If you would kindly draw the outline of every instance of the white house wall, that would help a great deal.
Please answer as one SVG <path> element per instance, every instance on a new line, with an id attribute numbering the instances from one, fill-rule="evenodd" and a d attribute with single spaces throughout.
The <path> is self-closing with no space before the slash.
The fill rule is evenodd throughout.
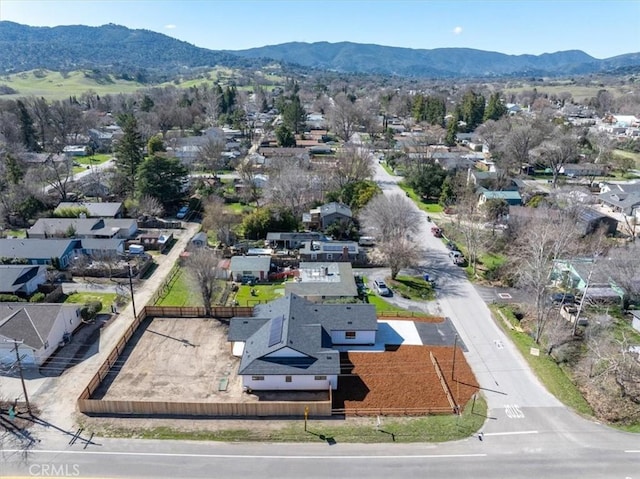
<path id="1" fill-rule="evenodd" d="M 38 365 L 42 365 L 57 349 L 59 343 L 63 338 L 65 332 L 72 333 L 81 323 L 81 318 L 79 313 L 80 309 L 75 307 L 71 308 L 62 307 L 56 320 L 46 340 L 45 346 L 36 352 L 36 356 Z"/>
<path id="2" fill-rule="evenodd" d="M 336 345 L 355 344 L 361 345 L 364 344 L 375 344 L 376 332 L 368 330 L 366 331 L 355 331 L 355 337 L 351 339 L 345 337 L 345 332 L 351 330 L 335 330 L 331 332 L 331 337 L 332 343 Z"/>
<path id="3" fill-rule="evenodd" d="M 46 270 L 44 267 L 36 276 L 27 282 L 24 286 L 26 294 L 31 294 L 37 290 L 39 284 L 46 282 Z"/>
<path id="4" fill-rule="evenodd" d="M 325 375 L 326 379 L 316 380 L 314 375 L 291 375 L 291 382 L 286 382 L 286 376 L 270 375 L 262 376 L 264 380 L 254 380 L 254 376 L 247 375 L 242 376 L 243 382 L 243 387 L 255 390 L 327 390 L 330 386 L 333 390 L 337 388 L 337 375 Z"/>

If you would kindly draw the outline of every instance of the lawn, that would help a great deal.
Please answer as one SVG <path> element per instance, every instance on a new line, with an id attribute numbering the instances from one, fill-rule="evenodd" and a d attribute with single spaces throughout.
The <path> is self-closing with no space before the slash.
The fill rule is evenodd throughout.
<path id="1" fill-rule="evenodd" d="M 398 185 L 417 206 L 423 211 L 427 213 L 441 213 L 445 210 L 441 205 L 436 202 L 429 203 L 425 203 L 413 190 L 413 189 L 401 181 Z"/>
<path id="2" fill-rule="evenodd" d="M 108 309 L 109 305 L 116 303 L 116 293 L 79 292 L 68 295 L 63 303 L 81 304 L 85 304 L 91 302 L 97 301 L 101 302 L 103 306 L 102 310 Z"/>
<path id="3" fill-rule="evenodd" d="M 379 428 L 375 417 L 353 421 L 326 420 L 309 418 L 306 425 L 302 417 L 297 421 L 273 421 L 273 427 L 222 429 L 211 431 L 188 431 L 172 429 L 167 427 L 157 427 L 149 429 L 139 429 L 120 427 L 107 427 L 96 434 L 105 437 L 132 437 L 150 439 L 216 441 L 233 442 L 241 441 L 296 442 L 365 443 L 420 442 L 438 443 L 463 439 L 472 435 L 481 429 L 487 417 L 487 407 L 484 399 L 480 396 L 468 403 L 460 416 L 450 414 L 419 417 L 382 417 Z"/>
<path id="4" fill-rule="evenodd" d="M 258 303 L 265 303 L 284 296 L 285 287 L 283 282 L 276 282 L 274 283 L 267 283 L 250 286 L 251 285 L 240 285 L 235 298 L 239 306 L 252 306 Z M 253 288 L 255 295 L 250 294 Z"/>
<path id="5" fill-rule="evenodd" d="M 402 297 L 414 300 L 430 300 L 435 299 L 435 292 L 432 285 L 422 277 L 418 276 L 410 276 L 398 275 L 395 280 L 389 280 L 389 285 L 396 294 L 400 294 Z"/>
<path id="6" fill-rule="evenodd" d="M 190 282 L 186 272 L 181 268 L 168 285 L 166 292 L 155 304 L 159 306 L 186 306 L 195 307 L 202 306 L 202 302 L 197 290 Z"/>
<path id="7" fill-rule="evenodd" d="M 78 157 L 74 157 L 73 160 L 74 165 L 80 165 L 73 167 L 73 174 L 78 173 L 84 171 L 88 169 L 92 166 L 96 166 L 106 162 L 112 158 L 112 154 L 97 154 L 90 156 Z"/>
<path id="8" fill-rule="evenodd" d="M 235 214 L 247 214 L 251 212 L 255 209 L 255 206 L 253 206 L 237 202 L 235 203 L 231 203 L 224 205 Z"/>
<path id="9" fill-rule="evenodd" d="M 20 229 L 6 229 L 2 230 L 4 237 L 22 238 L 26 238 L 26 230 Z"/>

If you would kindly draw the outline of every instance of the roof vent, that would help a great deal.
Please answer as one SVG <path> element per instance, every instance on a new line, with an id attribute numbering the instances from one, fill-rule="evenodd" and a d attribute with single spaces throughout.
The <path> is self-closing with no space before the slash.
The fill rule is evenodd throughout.
<path id="1" fill-rule="evenodd" d="M 353 325 L 352 321 L 348 321 L 347 324 L 351 325 L 352 323 Z"/>

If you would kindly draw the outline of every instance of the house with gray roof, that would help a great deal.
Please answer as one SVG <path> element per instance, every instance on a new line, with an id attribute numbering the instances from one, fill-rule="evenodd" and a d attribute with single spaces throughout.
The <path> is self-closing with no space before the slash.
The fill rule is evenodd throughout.
<path id="1" fill-rule="evenodd" d="M 258 281 L 263 281 L 267 280 L 271 265 L 271 256 L 234 256 L 231 258 L 229 270 L 230 278 L 235 281 L 242 281 L 242 277 L 254 279 Z"/>
<path id="2" fill-rule="evenodd" d="M 350 262 L 357 261 L 362 259 L 360 253 L 358 242 L 350 241 L 308 241 L 303 243 L 302 247 L 299 251 L 299 256 L 301 261 L 314 262 Z"/>
<path id="3" fill-rule="evenodd" d="M 339 221 L 351 221 L 353 217 L 351 209 L 347 206 L 338 202 L 331 202 L 322 205 L 317 208 L 311 209 L 308 213 L 304 213 L 302 221 L 306 228 L 313 230 L 316 229 L 325 229 L 329 226 Z"/>
<path id="4" fill-rule="evenodd" d="M 54 353 L 65 336 L 71 334 L 81 324 L 80 305 L 74 305 L 51 303 L 21 303 L 9 302 L 0 304 L 0 364 L 9 365 L 16 361 L 14 340 L 23 342 L 19 345 L 19 351 L 23 364 L 27 365 L 40 366 Z"/>
<path id="5" fill-rule="evenodd" d="M 0 294 L 10 294 L 24 296 L 29 296 L 38 290 L 38 286 L 46 281 L 46 274 L 47 270 L 46 266 L 40 265 L 14 265 L 0 264 Z"/>
<path id="6" fill-rule="evenodd" d="M 66 209 L 79 208 L 87 209 L 87 217 L 92 218 L 121 218 L 123 215 L 123 204 L 120 202 L 81 202 L 61 202 L 54 211 L 54 214 Z"/>
<path id="7" fill-rule="evenodd" d="M 627 216 L 635 216 L 640 210 L 640 183 L 602 183 L 600 186 L 600 193 L 597 199 L 603 204 L 610 207 L 613 211 L 624 214 Z"/>
<path id="8" fill-rule="evenodd" d="M 375 306 L 368 304 L 316 304 L 294 294 L 288 294 L 282 298 L 254 308 L 254 316 L 247 318 L 238 317 L 231 320 L 227 339 L 234 344 L 233 349 L 241 359 L 238 373 L 242 378 L 244 388 L 251 390 L 322 390 L 337 388 L 337 379 L 341 369 L 339 352 L 332 347 L 339 345 L 359 345 L 374 344 L 378 327 Z"/>
<path id="9" fill-rule="evenodd" d="M 92 238 L 133 238 L 137 231 L 137 221 L 132 219 L 90 218 L 40 218 L 36 222 L 27 232 L 28 238 L 41 238 L 41 239 L 61 237 Z"/>
<path id="10" fill-rule="evenodd" d="M 285 283 L 285 294 L 291 293 L 317 303 L 328 300 L 351 299 L 358 297 L 358 291 L 351 264 L 347 262 L 330 262 L 326 263 L 314 262 L 300 262 L 298 270 L 298 274 L 293 281 L 289 281 Z"/>
<path id="11" fill-rule="evenodd" d="M 0 256 L 6 263 L 9 260 L 22 261 L 32 265 L 48 265 L 56 262 L 59 269 L 64 269 L 68 267 L 71 261 L 76 254 L 76 250 L 81 249 L 80 240 L 76 239 L 44 239 L 24 238 L 22 239 L 0 239 Z"/>
<path id="12" fill-rule="evenodd" d="M 326 239 L 325 235 L 320 232 L 269 232 L 267 235 L 266 240 L 273 249 L 280 250 L 286 250 L 297 249 L 301 247 L 305 241 L 321 241 Z"/>

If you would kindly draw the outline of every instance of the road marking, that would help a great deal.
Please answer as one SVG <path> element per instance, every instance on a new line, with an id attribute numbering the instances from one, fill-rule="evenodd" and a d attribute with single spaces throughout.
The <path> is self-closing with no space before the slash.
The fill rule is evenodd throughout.
<path id="1" fill-rule="evenodd" d="M 486 453 L 470 454 L 439 454 L 417 455 L 391 455 L 385 456 L 379 455 L 375 456 L 355 455 L 344 456 L 338 455 L 306 455 L 302 456 L 282 455 L 253 455 L 231 454 L 202 454 L 180 453 L 160 453 L 138 452 L 130 452 L 78 450 L 29 450 L 26 454 L 74 454 L 85 455 L 89 454 L 98 455 L 111 455 L 153 457 L 173 457 L 196 458 L 233 459 L 347 459 L 351 460 L 364 459 L 423 459 L 487 457 Z M 8 453 L 18 453 L 23 454 L 25 450 L 14 450 L 10 449 L 3 452 Z"/>
<path id="2" fill-rule="evenodd" d="M 512 297 L 512 295 L 508 293 L 498 293 L 497 295 L 502 299 L 511 299 Z"/>
<path id="3" fill-rule="evenodd" d="M 628 453 L 640 453 L 640 450 L 626 450 L 623 452 Z"/>
<path id="4" fill-rule="evenodd" d="M 516 435 L 537 434 L 540 432 L 536 430 L 531 430 L 529 431 L 522 431 L 504 432 L 486 433 L 483 435 L 488 436 L 501 436 Z"/>
<path id="5" fill-rule="evenodd" d="M 504 407 L 505 411 L 505 415 L 506 414 L 508 418 L 517 419 L 523 419 L 525 416 L 521 409 L 520 409 L 518 405 L 505 405 Z"/>

